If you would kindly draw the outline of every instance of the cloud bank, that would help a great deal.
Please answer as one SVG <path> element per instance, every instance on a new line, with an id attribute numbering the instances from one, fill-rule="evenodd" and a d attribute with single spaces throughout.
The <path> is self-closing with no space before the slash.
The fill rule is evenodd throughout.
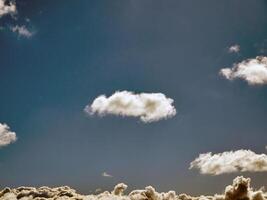
<path id="1" fill-rule="evenodd" d="M 173 99 L 167 98 L 164 94 L 160 93 L 146 93 L 134 94 L 133 92 L 125 91 L 119 91 L 108 97 L 102 95 L 98 97 L 94 100 L 92 104 L 85 107 L 85 111 L 91 115 L 96 114 L 103 116 L 110 114 L 131 117 L 139 117 L 142 121 L 147 123 L 157 121 L 175 116 L 176 114 L 176 108 L 172 105 L 174 101 Z"/>
<path id="2" fill-rule="evenodd" d="M 1 124 L 0 122 L 0 147 L 6 146 L 10 144 L 15 142 L 17 139 L 16 134 L 15 132 L 11 132 L 9 126 L 5 124 Z"/>
<path id="3" fill-rule="evenodd" d="M 229 80 L 242 79 L 246 81 L 249 85 L 262 85 L 267 84 L 267 57 L 259 56 L 255 57 L 257 58 L 252 59 L 248 59 L 236 64 L 231 68 L 224 68 L 220 70 L 220 74 L 224 77 Z"/>
<path id="4" fill-rule="evenodd" d="M 228 50 L 229 53 L 238 53 L 240 50 L 240 46 L 236 44 L 237 45 L 230 46 Z"/>
<path id="5" fill-rule="evenodd" d="M 205 174 L 218 175 L 226 173 L 243 172 L 260 172 L 267 171 L 267 155 L 265 154 L 257 154 L 250 150 L 238 150 L 236 151 L 229 151 L 221 153 L 216 154 L 212 154 L 211 152 L 203 154 L 200 154 L 199 157 L 192 161 L 190 165 L 190 169 L 194 168 L 199 169 L 201 174 Z"/>
<path id="6" fill-rule="evenodd" d="M 127 189 L 127 185 L 123 184 L 124 183 L 117 184 L 112 192 L 106 191 L 102 193 L 95 195 L 83 195 L 79 194 L 73 189 L 67 186 L 51 188 L 44 186 L 39 188 L 29 187 L 21 187 L 13 189 L 6 188 L 0 192 L 0 200 L 19 200 L 17 199 L 25 200 L 53 200 L 51 199 L 58 200 L 267 200 L 267 194 L 260 190 L 254 191 L 250 186 L 250 178 L 245 178 L 241 176 L 234 179 L 232 185 L 227 186 L 223 194 L 216 194 L 212 196 L 201 196 L 195 197 L 185 194 L 178 194 L 174 191 L 164 192 L 158 193 L 152 186 L 148 186 L 144 189 L 131 191 L 128 195 L 124 194 L 126 189 Z"/>
<path id="7" fill-rule="evenodd" d="M 0 18 L 5 15 L 11 14 L 15 14 L 17 11 L 15 3 L 12 2 L 8 3 L 7 4 L 6 0 L 0 0 Z"/>

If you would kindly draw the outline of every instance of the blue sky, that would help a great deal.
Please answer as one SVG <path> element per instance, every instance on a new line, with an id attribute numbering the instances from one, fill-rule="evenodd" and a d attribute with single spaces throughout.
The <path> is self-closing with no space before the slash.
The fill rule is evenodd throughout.
<path id="1" fill-rule="evenodd" d="M 250 149 L 257 153 L 265 153 L 267 122 L 266 85 L 249 85 L 246 81 L 238 79 L 231 82 L 218 74 L 221 69 L 257 56 L 267 56 L 267 1 L 233 0 L 214 1 L 210 0 L 195 1 L 191 0 L 150 0 L 144 1 L 138 0 L 60 1 L 41 1 L 17 0 L 15 17 L 8 14 L 0 17 L 0 51 L 1 63 L 0 84 L 1 88 L 0 109 L 0 123 L 7 123 L 18 138 L 16 142 L 0 149 L 0 186 L 39 185 L 69 185 L 84 192 L 100 187 L 108 189 L 118 182 L 125 182 L 131 187 L 141 187 L 152 184 L 160 191 L 169 189 L 194 194 L 218 192 L 237 175 L 242 174 L 254 178 L 254 186 L 266 185 L 267 172 L 226 174 L 217 176 L 202 175 L 196 170 L 188 170 L 190 163 L 201 153 L 212 152 L 217 153 L 231 150 Z M 143 123 L 138 118 L 109 115 L 103 117 L 86 115 L 84 107 L 93 102 L 95 98 L 102 94 L 109 96 L 119 90 L 125 90 L 137 93 L 162 93 L 173 100 L 177 113 L 174 117 L 151 123 Z M 27 29 L 32 35 L 26 37 L 13 29 L 16 25 Z M 236 44 L 240 45 L 240 51 L 236 53 L 229 53 L 229 47 Z M 100 176 L 104 171 L 113 174 L 112 178 Z"/>

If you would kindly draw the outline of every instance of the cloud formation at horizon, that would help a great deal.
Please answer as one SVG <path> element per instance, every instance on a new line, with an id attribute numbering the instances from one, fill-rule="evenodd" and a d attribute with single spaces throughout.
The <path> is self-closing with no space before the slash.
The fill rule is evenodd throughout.
<path id="1" fill-rule="evenodd" d="M 44 186 L 39 188 L 29 187 L 21 187 L 12 189 L 8 188 L 3 189 L 0 193 L 0 200 L 16 200 L 21 199 L 25 200 L 40 199 L 49 199 L 72 200 L 78 200 L 76 199 L 85 200 L 143 200 L 267 200 L 267 194 L 260 189 L 255 191 L 251 188 L 250 183 L 250 178 L 244 178 L 243 176 L 239 176 L 234 179 L 232 185 L 228 185 L 225 189 L 224 194 L 216 194 L 212 196 L 207 196 L 203 195 L 195 197 L 185 194 L 176 194 L 176 191 L 162 192 L 160 193 L 156 191 L 154 187 L 150 186 L 145 187 L 145 189 L 131 191 L 128 195 L 124 193 L 128 186 L 126 184 L 122 183 L 117 184 L 112 192 L 106 191 L 99 194 L 93 195 L 94 194 L 87 195 L 83 195 L 79 194 L 73 189 L 67 186 L 59 187 L 52 188 Z"/>
<path id="2" fill-rule="evenodd" d="M 249 85 L 263 85 L 267 84 L 267 57 L 262 56 L 258 56 L 255 58 L 251 59 L 247 59 L 239 63 L 235 64 L 234 64 L 232 68 L 224 68 L 220 70 L 220 74 L 224 77 L 229 80 L 242 79 L 246 81 Z"/>
<path id="3" fill-rule="evenodd" d="M 235 151 L 227 151 L 222 153 L 214 154 L 210 152 L 198 155 L 200 156 L 190 163 L 190 169 L 194 168 L 199 169 L 201 174 L 219 175 L 221 174 L 239 172 L 260 172 L 267 171 L 267 154 L 257 154 L 250 150 L 241 150 L 243 149 Z"/>
<path id="4" fill-rule="evenodd" d="M 84 110 L 91 115 L 97 114 L 101 116 L 104 116 L 108 114 L 117 115 L 127 117 L 138 117 L 142 121 L 146 123 L 153 122 L 172 117 L 176 115 L 176 110 L 173 104 L 174 100 L 170 98 L 167 98 L 164 94 L 160 93 L 144 93 L 136 94 L 132 92 L 126 91 L 117 91 L 109 97 L 104 96 L 106 95 L 101 95 L 96 98 L 91 105 L 87 105 Z"/>
<path id="5" fill-rule="evenodd" d="M 11 131 L 10 130 L 9 126 L 6 124 L 4 124 L 0 123 L 0 148 L 8 145 L 15 142 L 17 140 L 16 133 Z"/>

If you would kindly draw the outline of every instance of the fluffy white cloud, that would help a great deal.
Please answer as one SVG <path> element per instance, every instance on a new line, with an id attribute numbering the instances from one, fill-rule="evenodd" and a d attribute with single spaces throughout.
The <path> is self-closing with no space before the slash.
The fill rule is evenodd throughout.
<path id="1" fill-rule="evenodd" d="M 103 172 L 102 175 L 103 177 L 107 177 L 111 178 L 114 177 L 110 174 L 106 172 Z"/>
<path id="2" fill-rule="evenodd" d="M 243 172 L 258 172 L 267 171 L 267 155 L 265 154 L 257 154 L 250 150 L 238 150 L 236 151 L 229 151 L 221 153 L 216 154 L 212 154 L 211 152 L 203 154 L 200 154 L 199 157 L 194 160 L 190 165 L 190 169 L 195 168 L 199 169 L 201 174 L 206 174 L 219 175 L 224 173 Z"/>
<path id="3" fill-rule="evenodd" d="M 1 124 L 0 122 L 0 147 L 6 146 L 16 141 L 17 139 L 16 134 L 15 132 L 11 132 L 9 126 L 5 124 Z"/>
<path id="4" fill-rule="evenodd" d="M 167 118 L 172 117 L 176 114 L 176 110 L 173 105 L 173 99 L 167 98 L 164 94 L 160 93 L 147 93 L 135 94 L 131 92 L 127 91 L 119 91 L 108 97 L 102 95 L 96 98 L 91 105 L 86 106 L 85 111 L 91 115 L 96 114 L 103 116 L 107 114 L 112 114 L 116 115 L 134 117 L 138 117 L 144 122 L 151 122 L 156 121 Z"/>
<path id="5" fill-rule="evenodd" d="M 120 183 L 115 186 L 113 192 L 106 191 L 99 194 L 93 195 L 83 195 L 79 194 L 73 189 L 67 186 L 61 187 L 51 188 L 44 186 L 39 188 L 29 187 L 21 187 L 12 189 L 8 188 L 3 189 L 0 193 L 0 200 L 16 200 L 20 199 L 27 200 L 39 199 L 46 200 L 52 199 L 65 200 L 78 200 L 76 199 L 85 200 L 267 200 L 267 194 L 261 190 L 254 191 L 250 186 L 250 178 L 245 178 L 241 176 L 234 179 L 232 185 L 226 186 L 224 193 L 220 195 L 216 194 L 213 196 L 205 196 L 203 195 L 195 197 L 185 194 L 178 194 L 174 191 L 164 192 L 157 192 L 152 186 L 148 186 L 143 189 L 131 191 L 128 195 L 124 193 L 128 186 L 126 184 Z"/>
<path id="6" fill-rule="evenodd" d="M 33 36 L 33 32 L 32 32 L 25 27 L 27 26 L 22 25 L 24 26 L 20 26 L 16 25 L 17 26 L 14 26 L 10 28 L 12 32 L 14 32 L 18 34 L 20 36 L 26 37 L 28 38 L 32 36 Z"/>
<path id="7" fill-rule="evenodd" d="M 220 70 L 220 74 L 226 78 L 227 79 L 231 80 L 238 79 L 242 79 L 248 82 L 248 84 L 253 85 L 262 85 L 267 84 L 267 57 L 259 56 L 255 57 L 257 58 L 252 59 L 248 59 L 236 64 L 231 68 L 225 68 Z"/>
<path id="8" fill-rule="evenodd" d="M 240 50 L 240 46 L 236 44 L 237 45 L 230 46 L 228 50 L 229 53 L 238 53 Z"/>
<path id="9" fill-rule="evenodd" d="M 16 5 L 12 2 L 11 2 L 8 4 L 7 5 L 6 0 L 0 0 L 0 17 L 4 16 L 2 15 L 13 14 L 17 12 L 16 7 Z"/>

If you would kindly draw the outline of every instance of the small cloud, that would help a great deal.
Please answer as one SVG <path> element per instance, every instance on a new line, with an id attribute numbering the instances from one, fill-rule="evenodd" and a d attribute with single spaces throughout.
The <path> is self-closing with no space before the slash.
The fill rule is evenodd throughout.
<path id="1" fill-rule="evenodd" d="M 20 36 L 22 36 L 28 38 L 32 37 L 34 33 L 27 29 L 26 26 L 22 25 L 24 26 L 20 26 L 16 25 L 17 26 L 14 26 L 10 28 L 12 32 L 16 33 Z"/>
<path id="2" fill-rule="evenodd" d="M 236 64 L 234 64 L 232 68 L 224 68 L 220 70 L 220 74 L 224 77 L 229 80 L 242 79 L 246 81 L 249 85 L 262 85 L 267 84 L 267 57 L 261 56 L 257 56 L 257 57 L 252 59 L 248 59 Z"/>
<path id="3" fill-rule="evenodd" d="M 226 173 L 243 172 L 260 172 L 267 171 L 267 155 L 265 154 L 257 154 L 250 150 L 238 150 L 236 151 L 227 151 L 222 153 L 214 154 L 210 153 L 212 152 L 201 154 L 200 154 L 198 158 L 191 162 L 190 167 L 190 169 L 194 168 L 199 169 L 201 174 L 205 174 L 218 175 Z"/>
<path id="4" fill-rule="evenodd" d="M 5 124 L 1 124 L 0 122 L 0 147 L 3 147 L 15 142 L 17 139 L 16 134 L 15 132 L 11 132 L 9 126 Z"/>
<path id="5" fill-rule="evenodd" d="M 147 123 L 157 121 L 175 116 L 176 114 L 176 108 L 172 105 L 174 101 L 170 98 L 167 98 L 164 94 L 160 93 L 146 93 L 134 94 L 133 92 L 125 91 L 119 91 L 108 97 L 102 95 L 96 98 L 91 105 L 87 105 L 84 110 L 91 115 L 96 114 L 103 116 L 110 114 L 122 116 L 133 117 L 139 117 L 142 121 Z"/>
<path id="6" fill-rule="evenodd" d="M 102 175 L 103 177 L 107 177 L 112 178 L 113 176 L 112 175 L 107 173 L 108 172 L 103 172 Z"/>
<path id="7" fill-rule="evenodd" d="M 96 190 L 95 188 L 95 193 L 99 193 L 103 190 L 101 188 L 97 188 Z"/>
<path id="8" fill-rule="evenodd" d="M 258 52 L 258 53 L 262 55 L 267 53 L 267 39 L 264 39 L 263 41 L 255 43 L 254 46 Z"/>
<path id="9" fill-rule="evenodd" d="M 29 23 L 32 21 L 28 18 L 25 18 L 25 21 Z"/>
<path id="10" fill-rule="evenodd" d="M 231 46 L 228 48 L 228 52 L 231 53 L 238 53 L 240 50 L 240 46 L 236 44 L 236 45 Z"/>
<path id="11" fill-rule="evenodd" d="M 0 18 L 5 15 L 11 15 L 16 13 L 17 11 L 15 3 L 12 1 L 11 0 L 8 4 L 6 0 L 0 0 Z"/>

